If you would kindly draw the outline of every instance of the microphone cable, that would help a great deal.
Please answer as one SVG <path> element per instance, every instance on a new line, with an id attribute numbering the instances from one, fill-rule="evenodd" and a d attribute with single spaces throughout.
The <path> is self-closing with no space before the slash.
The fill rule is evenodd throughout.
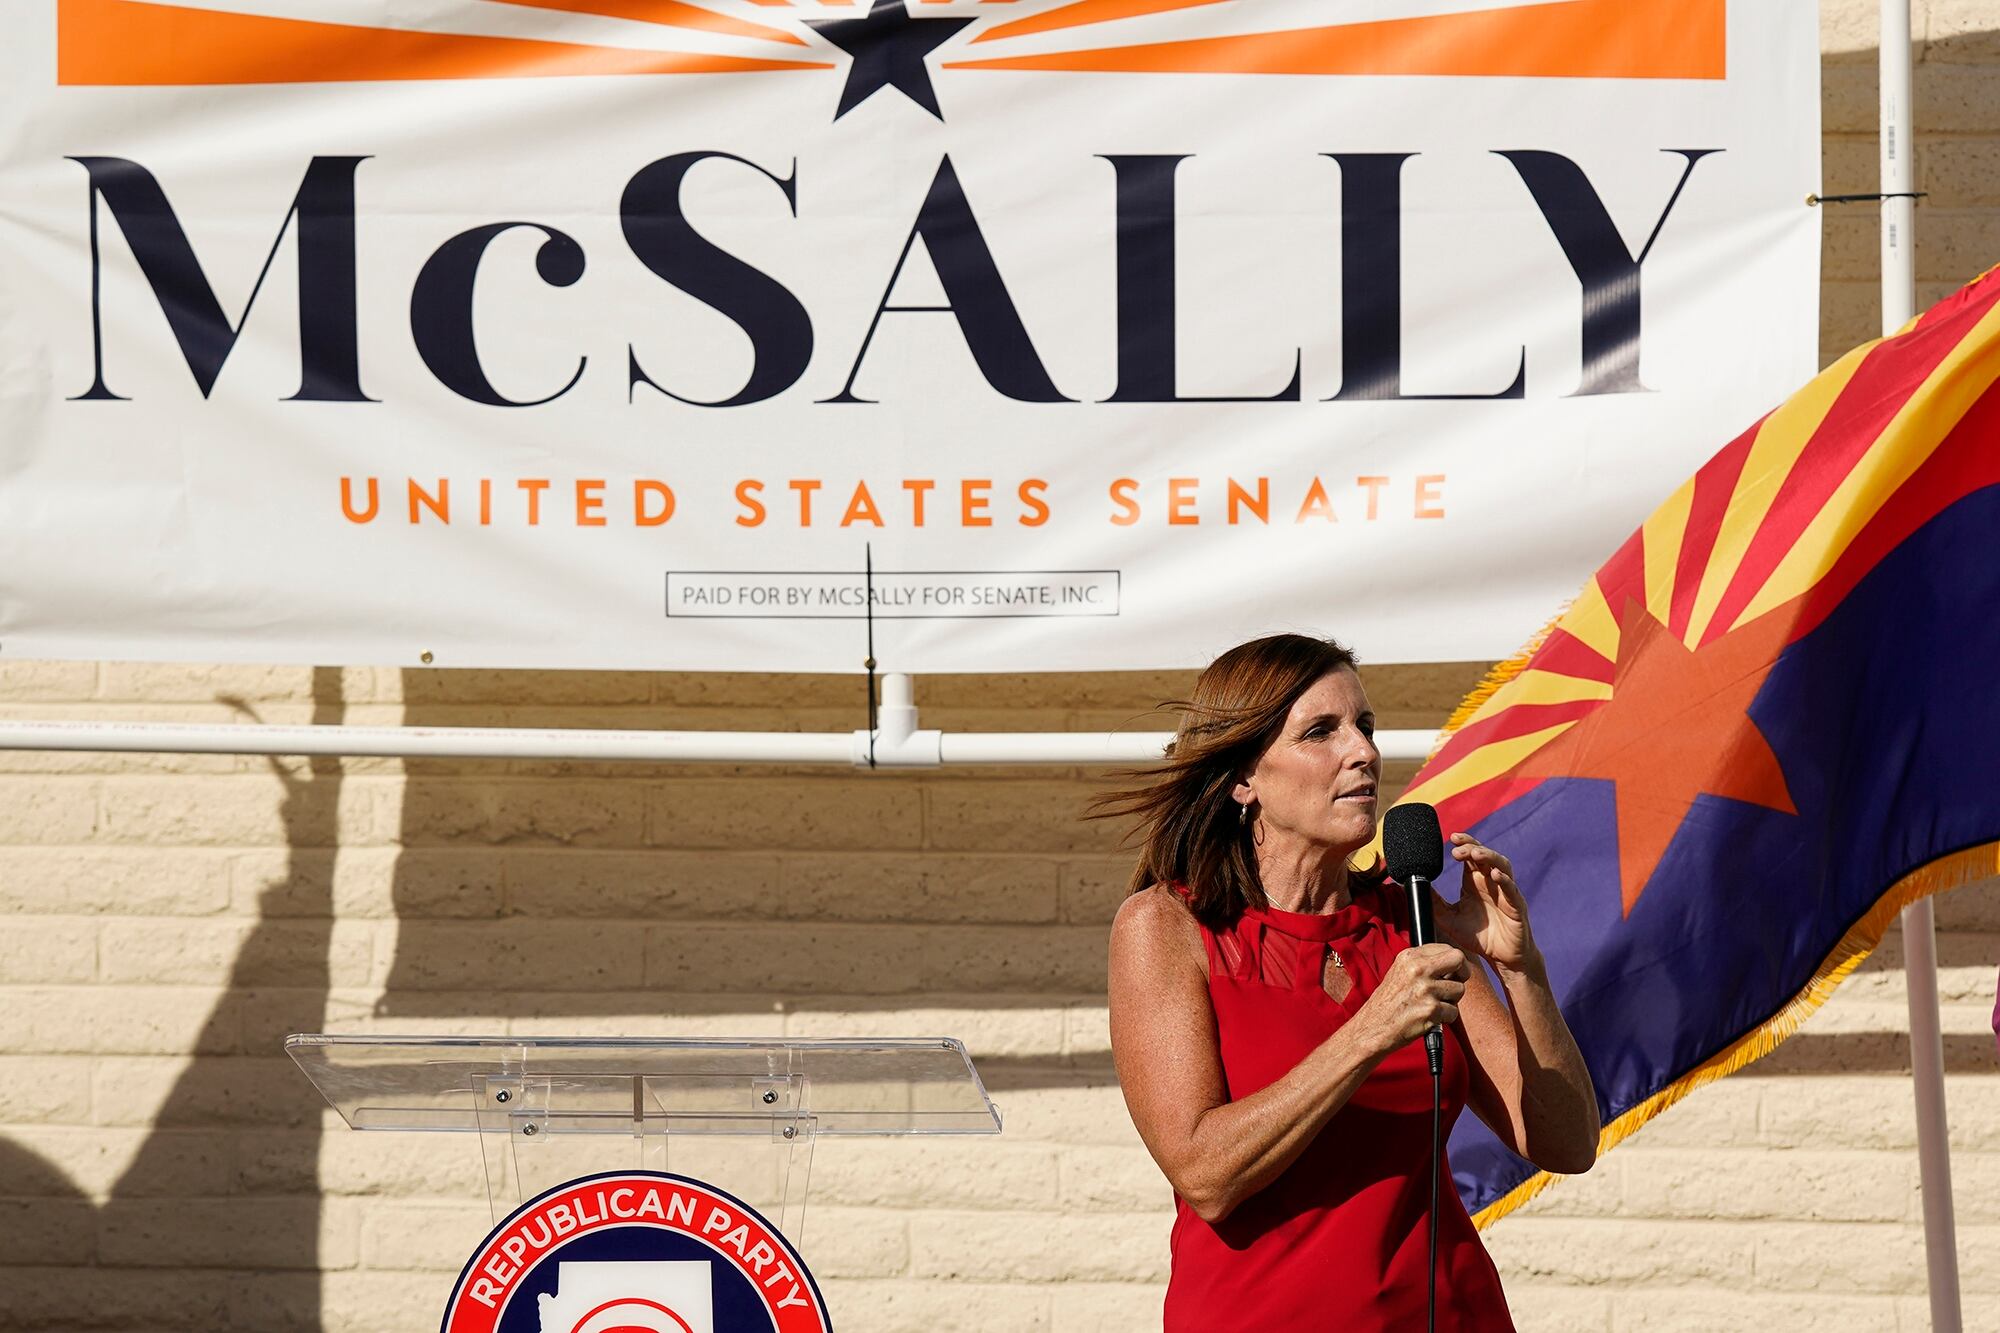
<path id="1" fill-rule="evenodd" d="M 1436 1333 L 1436 1318 L 1438 1247 L 1438 1208 L 1442 1151 L 1441 1136 L 1441 1097 L 1442 1045 L 1441 1034 L 1434 1031 L 1426 1033 L 1425 1040 L 1432 1084 L 1431 1142 L 1428 1222 L 1428 1250 L 1427 1333 Z"/>

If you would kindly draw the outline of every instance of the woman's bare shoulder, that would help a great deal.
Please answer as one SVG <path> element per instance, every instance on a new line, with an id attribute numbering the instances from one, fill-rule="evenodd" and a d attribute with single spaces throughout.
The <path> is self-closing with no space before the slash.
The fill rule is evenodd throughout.
<path id="1" fill-rule="evenodd" d="M 1199 962 L 1204 954 L 1199 927 L 1193 914 L 1183 899 L 1165 884 L 1156 884 L 1128 896 L 1118 909 L 1112 928 L 1112 945 L 1114 952 L 1128 952 L 1156 956 L 1161 954 L 1185 956 Z"/>

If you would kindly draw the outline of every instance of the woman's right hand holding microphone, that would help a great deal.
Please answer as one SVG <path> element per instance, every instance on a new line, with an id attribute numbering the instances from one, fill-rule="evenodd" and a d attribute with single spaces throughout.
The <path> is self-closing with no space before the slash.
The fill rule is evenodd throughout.
<path id="1" fill-rule="evenodd" d="M 1369 1043 L 1385 1056 L 1420 1036 L 1427 1028 L 1455 1023 L 1459 1016 L 1458 1004 L 1470 975 L 1466 954 L 1449 944 L 1433 943 L 1403 950 L 1383 976 L 1380 983 L 1356 1015 L 1357 1023 L 1363 1024 Z"/>

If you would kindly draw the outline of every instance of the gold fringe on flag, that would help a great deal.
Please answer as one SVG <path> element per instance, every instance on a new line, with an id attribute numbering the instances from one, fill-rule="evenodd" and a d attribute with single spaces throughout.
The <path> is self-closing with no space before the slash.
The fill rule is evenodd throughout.
<path id="1" fill-rule="evenodd" d="M 1603 1127 L 1597 1151 L 1598 1159 L 1640 1127 L 1697 1088 L 1725 1077 L 1769 1054 L 1788 1038 L 1829 998 L 1837 986 L 1878 946 L 1889 925 L 1905 907 L 1929 896 L 2000 873 L 2000 844 L 1999 840 L 1942 857 L 1902 877 L 1843 936 L 1803 989 L 1771 1018 L 1715 1056 Z M 1480 1211 L 1473 1218 L 1475 1226 L 1482 1230 L 1522 1205 L 1560 1177 L 1541 1171 Z"/>

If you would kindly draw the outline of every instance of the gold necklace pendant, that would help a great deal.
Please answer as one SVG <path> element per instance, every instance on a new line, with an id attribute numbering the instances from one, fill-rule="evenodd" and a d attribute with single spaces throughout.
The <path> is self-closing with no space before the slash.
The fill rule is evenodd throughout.
<path id="1" fill-rule="evenodd" d="M 1339 951 L 1329 946 L 1326 950 L 1325 959 L 1322 966 L 1321 987 L 1335 1002 L 1343 1001 L 1352 991 L 1356 983 Z"/>

